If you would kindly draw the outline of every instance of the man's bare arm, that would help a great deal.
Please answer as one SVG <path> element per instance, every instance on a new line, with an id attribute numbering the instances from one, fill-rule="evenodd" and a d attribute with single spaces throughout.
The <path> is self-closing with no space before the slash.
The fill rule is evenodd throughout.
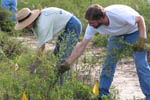
<path id="1" fill-rule="evenodd" d="M 76 45 L 76 46 L 71 55 L 67 60 L 66 62 L 69 64 L 71 64 L 82 55 L 85 50 L 85 49 L 88 44 L 90 40 L 84 39 L 83 39 L 81 43 Z"/>
<path id="2" fill-rule="evenodd" d="M 138 25 L 139 32 L 139 36 L 142 38 L 146 38 L 146 31 L 144 19 L 142 16 L 137 16 L 136 18 L 136 22 Z"/>
<path id="3" fill-rule="evenodd" d="M 39 58 L 42 54 L 42 53 L 45 49 L 45 44 L 44 44 L 39 48 L 38 49 L 38 53 L 36 58 L 33 63 L 34 64 L 36 65 L 38 63 L 39 59 Z"/>

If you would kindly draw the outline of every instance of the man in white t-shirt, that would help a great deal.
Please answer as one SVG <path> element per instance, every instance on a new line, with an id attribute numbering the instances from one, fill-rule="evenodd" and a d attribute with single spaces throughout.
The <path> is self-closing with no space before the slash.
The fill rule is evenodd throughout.
<path id="1" fill-rule="evenodd" d="M 54 36 L 58 35 L 58 41 L 54 50 L 54 55 L 58 55 L 60 59 L 60 64 L 64 63 L 67 58 L 68 57 L 69 57 L 71 53 L 79 39 L 82 28 L 82 26 L 79 19 L 69 12 L 65 10 L 58 8 L 54 7 L 51 7 L 40 10 L 32 10 L 32 11 L 28 8 L 24 8 L 19 11 L 16 16 L 18 21 L 15 27 L 16 30 L 27 29 L 27 30 L 31 30 L 32 29 L 37 39 L 38 45 L 38 56 L 35 60 L 30 68 L 29 68 L 31 73 L 32 73 L 36 70 L 35 69 L 38 62 L 39 57 L 44 49 L 45 49 L 45 43 L 51 40 L 53 40 Z M 63 68 L 62 70 L 59 66 L 58 70 L 59 72 L 57 73 L 61 75 L 64 71 L 69 70 L 69 66 L 68 68 Z M 63 46 L 62 50 L 60 50 L 60 45 L 61 47 Z M 62 34 L 57 34 L 60 33 Z M 66 44 L 63 44 L 64 43 Z"/>
<path id="2" fill-rule="evenodd" d="M 87 26 L 84 38 L 81 43 L 77 45 L 71 55 L 67 60 L 66 62 L 62 67 L 69 65 L 79 57 L 84 51 L 87 45 L 88 44 L 95 33 L 106 34 L 110 35 L 109 36 L 107 47 L 107 53 L 100 77 L 99 89 L 100 93 L 99 96 L 99 100 L 101 100 L 101 96 L 104 95 L 108 95 L 109 97 L 109 89 L 113 80 L 113 77 L 115 72 L 117 61 L 119 60 L 118 55 L 121 54 L 126 45 L 119 43 L 120 39 L 130 44 L 135 44 L 136 46 L 135 52 L 133 54 L 135 62 L 141 88 L 146 97 L 146 100 L 150 100 L 150 68 L 147 63 L 146 54 L 144 50 L 146 40 L 146 36 L 145 23 L 143 17 L 137 12 L 133 9 L 127 6 L 123 5 L 112 5 L 105 8 L 101 7 L 102 6 L 95 4 L 97 5 L 93 5 L 88 8 L 85 14 L 85 17 L 88 21 L 88 26 Z M 119 48 L 119 52 L 115 52 L 114 48 Z"/>

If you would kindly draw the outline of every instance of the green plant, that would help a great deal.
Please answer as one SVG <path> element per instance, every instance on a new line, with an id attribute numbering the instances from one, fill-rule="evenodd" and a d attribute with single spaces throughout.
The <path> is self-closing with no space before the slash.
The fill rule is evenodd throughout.
<path id="1" fill-rule="evenodd" d="M 7 32 L 8 35 L 13 36 L 18 36 L 22 33 L 19 31 L 14 30 L 14 27 L 16 23 L 12 21 L 12 13 L 10 11 L 0 8 L 0 30 L 6 32 Z"/>
<path id="2" fill-rule="evenodd" d="M 12 13 L 9 11 L 2 8 L 1 7 L 0 5 L 0 23 L 4 20 L 7 19 L 11 19 Z M 9 16 L 11 17 L 8 17 Z M 0 25 L 0 26 L 1 26 L 2 25 Z"/>
<path id="3" fill-rule="evenodd" d="M 16 39 L 9 36 L 5 33 L 4 32 L 0 32 L 0 44 L 1 52 L 3 52 L 2 56 L 3 55 L 4 56 L 5 54 L 5 56 L 10 58 L 17 55 L 21 54 L 25 49 L 22 44 L 22 43 L 16 40 Z"/>
<path id="4" fill-rule="evenodd" d="M 91 88 L 85 84 L 82 83 L 73 79 L 71 80 L 67 80 L 60 88 L 59 83 L 54 84 L 55 80 L 56 80 L 55 71 L 54 69 L 57 61 L 54 56 L 51 56 L 51 52 L 47 52 L 43 54 L 43 55 L 40 59 L 40 61 L 37 67 L 37 72 L 34 74 L 29 74 L 28 67 L 29 66 L 31 65 L 33 60 L 36 56 L 33 55 L 33 53 L 27 53 L 29 54 L 23 53 L 19 56 L 16 57 L 14 61 L 7 59 L 7 62 L 4 62 L 4 61 L 0 63 L 0 74 L 2 77 L 0 80 L 0 90 L 1 88 L 0 94 L 0 98 L 5 99 L 11 99 L 13 100 L 20 99 L 24 91 L 26 92 L 27 97 L 31 99 L 32 100 L 51 100 L 51 99 L 56 100 L 60 100 L 64 99 L 67 100 L 81 100 L 85 99 L 86 100 L 90 99 L 92 95 L 91 92 Z M 18 64 L 18 68 L 16 68 L 16 64 Z"/>
<path id="5" fill-rule="evenodd" d="M 93 38 L 92 43 L 95 47 L 106 47 L 108 38 L 108 35 L 101 35 L 98 33 L 99 34 L 95 34 L 97 35 Z"/>
<path id="6" fill-rule="evenodd" d="M 21 31 L 16 31 L 14 28 L 16 23 L 14 22 L 10 19 L 7 19 L 3 20 L 1 23 L 0 21 L 1 28 L 0 26 L 1 30 L 2 31 L 6 32 L 9 36 L 20 36 L 21 35 Z"/>
<path id="7" fill-rule="evenodd" d="M 91 92 L 91 87 L 87 86 L 89 85 L 84 84 L 77 80 L 72 80 L 74 79 L 70 80 L 65 81 L 65 82 L 62 87 L 60 87 L 58 92 L 58 96 L 60 99 L 61 100 L 63 99 L 68 100 L 91 100 L 92 96 L 93 96 Z"/>

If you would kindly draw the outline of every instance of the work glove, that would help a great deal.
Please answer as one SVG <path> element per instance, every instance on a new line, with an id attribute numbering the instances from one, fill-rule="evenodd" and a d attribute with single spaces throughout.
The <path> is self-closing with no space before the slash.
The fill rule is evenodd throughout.
<path id="1" fill-rule="evenodd" d="M 135 45 L 135 49 L 134 47 L 135 51 L 139 52 L 143 52 L 145 50 L 146 44 L 146 39 L 145 38 L 141 38 L 141 36 Z"/>
<path id="2" fill-rule="evenodd" d="M 70 70 L 70 63 L 69 65 L 66 61 L 64 64 L 61 64 L 57 66 L 58 68 L 58 70 L 57 75 L 60 76 L 67 71 Z"/>
<path id="3" fill-rule="evenodd" d="M 32 74 L 36 72 L 36 64 L 32 64 L 29 68 L 30 74 Z"/>

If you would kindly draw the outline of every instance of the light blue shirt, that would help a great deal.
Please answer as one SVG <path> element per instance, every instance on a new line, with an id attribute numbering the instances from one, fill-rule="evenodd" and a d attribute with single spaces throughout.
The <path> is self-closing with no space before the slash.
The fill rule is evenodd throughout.
<path id="1" fill-rule="evenodd" d="M 45 43 L 49 41 L 50 40 L 52 40 L 55 35 L 64 29 L 67 23 L 73 15 L 70 13 L 62 9 L 53 7 L 48 8 L 44 9 L 43 9 L 41 14 L 37 20 L 36 22 L 36 26 L 33 29 L 33 31 L 37 39 L 39 49 L 44 43 Z"/>

